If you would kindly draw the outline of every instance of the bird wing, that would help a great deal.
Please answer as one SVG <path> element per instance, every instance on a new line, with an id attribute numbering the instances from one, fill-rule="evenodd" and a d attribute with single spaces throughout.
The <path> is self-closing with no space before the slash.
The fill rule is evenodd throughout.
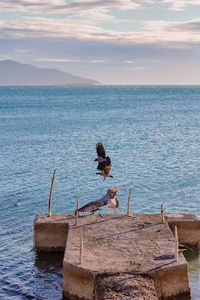
<path id="1" fill-rule="evenodd" d="M 111 161 L 110 157 L 106 156 L 106 164 L 107 166 L 111 165 Z"/>
<path id="2" fill-rule="evenodd" d="M 109 157 L 107 155 L 105 159 L 105 160 L 101 162 L 100 161 L 97 167 L 97 169 L 102 171 L 103 170 L 104 170 L 106 175 L 108 175 L 110 171 L 111 167 L 111 161 Z"/>
<path id="3" fill-rule="evenodd" d="M 104 162 L 99 162 L 97 168 L 97 169 L 102 171 L 103 170 L 106 168 L 106 161 L 102 161 Z"/>
<path id="4" fill-rule="evenodd" d="M 102 143 L 97 143 L 96 146 L 97 155 L 103 158 L 107 157 L 106 156 L 104 147 Z"/>
<path id="5" fill-rule="evenodd" d="M 102 199 L 90 202 L 78 209 L 79 212 L 93 212 L 97 210 L 101 207 L 105 205 L 107 205 L 108 199 L 107 201 L 106 197 L 103 197 Z"/>

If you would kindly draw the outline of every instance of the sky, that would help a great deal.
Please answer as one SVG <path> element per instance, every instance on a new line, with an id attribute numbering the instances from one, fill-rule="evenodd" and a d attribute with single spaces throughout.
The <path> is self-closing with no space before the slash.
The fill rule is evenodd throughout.
<path id="1" fill-rule="evenodd" d="M 67 0 L 0 0 L 0 60 L 10 59 L 40 67 L 55 68 L 80 76 L 93 79 L 105 84 L 148 84 L 152 85 L 167 84 L 200 84 L 200 0 L 116 0 L 112 1 L 96 0 L 77 0 L 73 1 Z"/>

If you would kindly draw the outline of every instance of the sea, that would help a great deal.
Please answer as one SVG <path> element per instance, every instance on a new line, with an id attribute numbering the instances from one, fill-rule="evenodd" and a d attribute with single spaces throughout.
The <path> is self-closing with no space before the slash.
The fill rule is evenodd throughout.
<path id="1" fill-rule="evenodd" d="M 80 205 L 101 198 L 109 187 L 132 188 L 132 211 L 136 213 L 159 213 L 162 203 L 166 213 L 189 213 L 200 216 L 200 86 L 103 86 L 81 87 L 52 87 L 0 87 L 0 300 L 17 300 L 34 299 L 41 300 L 62 299 L 62 256 L 35 253 L 33 245 L 33 227 L 35 215 L 47 214 L 51 179 L 54 169 L 56 173 L 52 199 L 52 213 L 74 213 L 77 196 L 80 201 Z M 200 300 L 200 253 L 193 251 L 187 255 L 190 273 L 190 282 L 193 300 Z M 112 162 L 111 177 L 105 180 L 96 173 L 96 142 L 102 142 Z M 120 207 L 117 212 L 126 213 L 127 191 L 119 194 Z M 111 212 L 104 208 L 102 213 Z"/>

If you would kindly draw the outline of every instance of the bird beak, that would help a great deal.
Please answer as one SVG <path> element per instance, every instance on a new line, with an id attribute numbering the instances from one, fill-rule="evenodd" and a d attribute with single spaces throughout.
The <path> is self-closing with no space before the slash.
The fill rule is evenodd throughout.
<path id="1" fill-rule="evenodd" d="M 127 189 L 121 188 L 113 188 L 112 190 L 115 192 L 120 192 L 125 190 Z"/>

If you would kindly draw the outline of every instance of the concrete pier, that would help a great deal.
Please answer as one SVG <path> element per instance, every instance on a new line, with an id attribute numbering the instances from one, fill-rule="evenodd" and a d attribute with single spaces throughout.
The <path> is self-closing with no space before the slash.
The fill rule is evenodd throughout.
<path id="1" fill-rule="evenodd" d="M 69 227 L 70 221 L 72 217 L 64 215 L 55 215 L 50 217 L 44 216 L 36 216 L 34 224 L 34 246 L 37 251 L 39 251 L 64 252 L 65 250 L 67 238 Z"/>
<path id="2" fill-rule="evenodd" d="M 166 215 L 166 221 L 168 222 L 169 226 L 173 233 L 174 233 L 174 229 L 176 225 L 177 226 L 178 234 L 180 243 L 181 243 L 192 248 L 199 248 L 200 238 L 200 221 L 195 215 L 191 214 L 172 214 L 170 215 Z"/>
<path id="3" fill-rule="evenodd" d="M 132 299 L 136 299 L 133 295 L 138 287 L 138 293 L 141 293 L 141 284 L 143 284 L 143 294 L 146 286 L 149 296 L 141 299 L 174 299 L 179 296 L 182 299 L 190 299 L 190 289 L 189 285 L 187 263 L 181 252 L 178 256 L 178 262 L 176 259 L 176 241 L 173 232 L 175 224 L 178 228 L 179 242 L 183 244 L 186 240 L 188 245 L 197 246 L 200 241 L 200 221 L 194 215 L 166 215 L 166 222 L 162 223 L 161 216 L 157 214 L 137 214 L 130 216 L 119 214 L 115 215 L 104 215 L 104 219 L 97 215 L 86 215 L 79 218 L 77 227 L 75 217 L 71 215 L 58 215 L 49 217 L 43 216 L 36 217 L 34 227 L 35 247 L 37 251 L 63 251 L 65 248 L 63 264 L 63 294 L 69 299 L 102 299 L 113 289 L 113 296 L 116 292 L 116 286 L 120 287 L 119 281 L 126 282 L 126 291 Z M 184 222 L 188 222 L 191 234 L 190 239 L 185 237 L 184 230 L 188 231 L 188 227 Z M 80 258 L 81 239 L 83 239 L 82 254 Z M 101 285 L 105 281 L 105 290 Z M 106 293 L 106 286 L 110 287 Z M 194 226 L 192 230 L 192 222 L 194 222 Z"/>

